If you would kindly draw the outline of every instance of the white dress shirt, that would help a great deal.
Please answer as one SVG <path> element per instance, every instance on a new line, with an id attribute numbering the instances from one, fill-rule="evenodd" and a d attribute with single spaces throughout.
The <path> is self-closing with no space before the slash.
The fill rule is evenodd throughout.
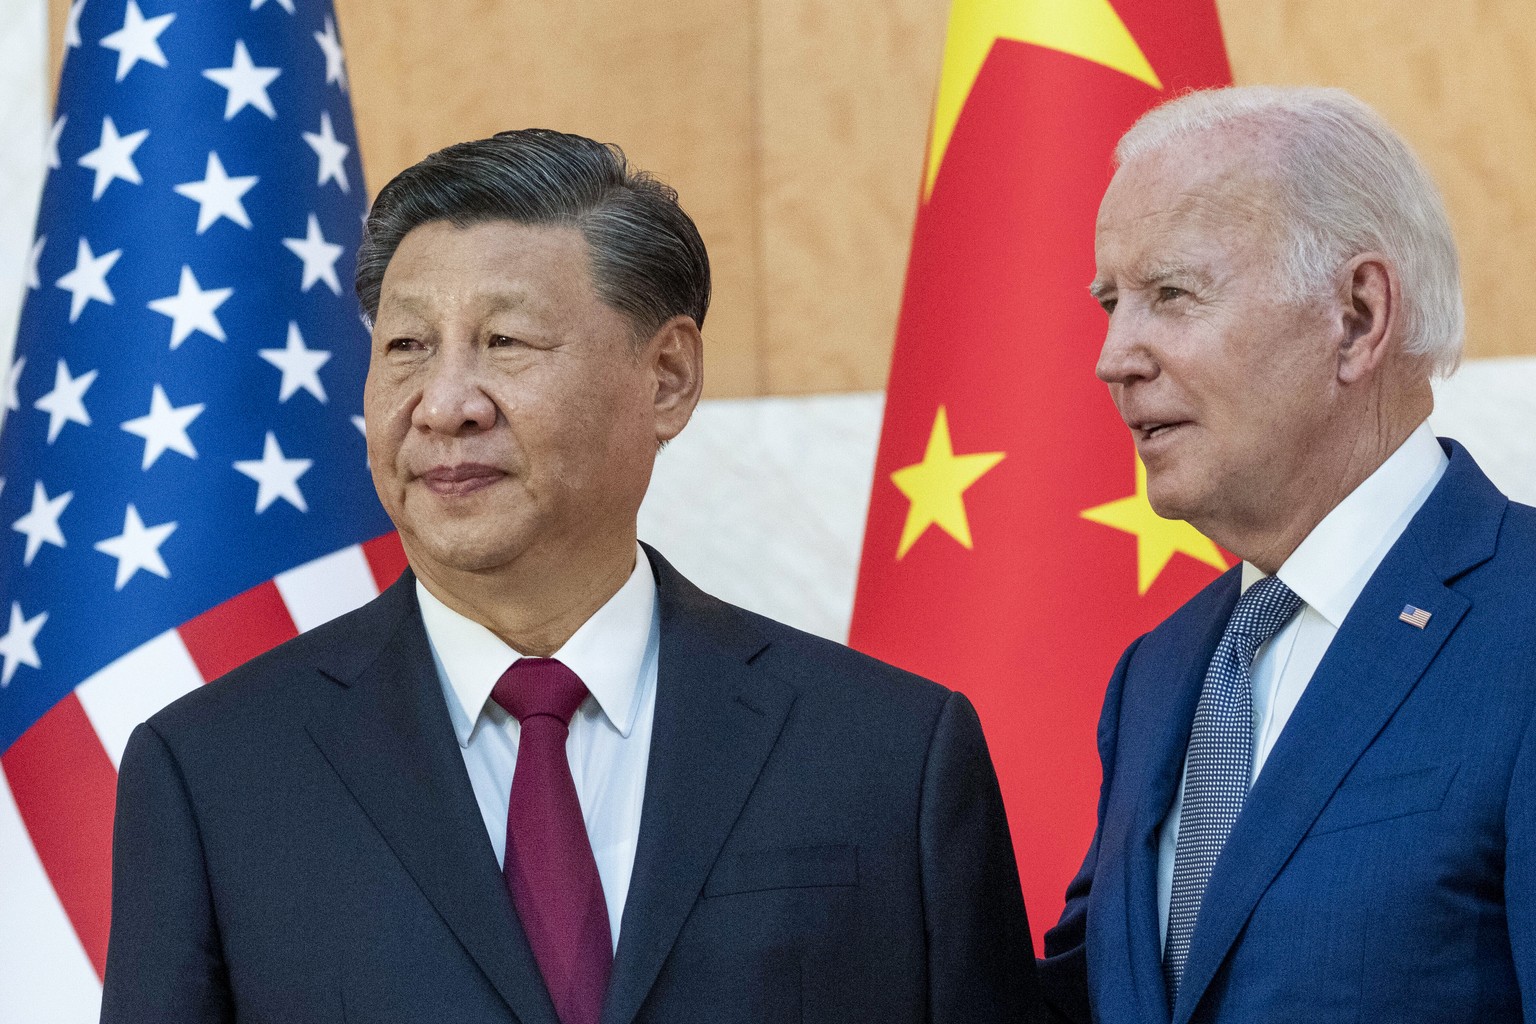
<path id="1" fill-rule="evenodd" d="M 1251 671 L 1254 730 L 1253 780 L 1257 777 L 1342 623 L 1367 583 L 1443 475 L 1448 460 L 1426 421 L 1376 470 L 1322 520 L 1275 573 L 1303 601 L 1299 612 L 1257 653 Z M 1187 763 L 1174 802 L 1161 827 L 1157 879 L 1160 935 L 1166 939 L 1179 820 L 1187 777 Z M 1242 567 L 1242 590 L 1265 577 L 1263 572 L 1246 561 Z"/>
<path id="2" fill-rule="evenodd" d="M 627 581 L 553 656 L 577 674 L 590 692 L 571 721 L 566 752 L 608 909 L 612 942 L 616 948 L 637 845 L 655 706 L 659 634 L 655 578 L 645 553 L 637 547 L 635 567 Z M 504 860 L 508 807 L 520 736 L 520 723 L 489 697 L 502 672 L 523 656 L 482 625 L 449 609 L 418 581 L 416 587 L 424 624 L 453 727 L 497 862 Z"/>

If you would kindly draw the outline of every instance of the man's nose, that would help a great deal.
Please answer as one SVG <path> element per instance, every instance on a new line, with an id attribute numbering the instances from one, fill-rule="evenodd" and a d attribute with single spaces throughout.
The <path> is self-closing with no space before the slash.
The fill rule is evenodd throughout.
<path id="1" fill-rule="evenodd" d="M 1149 379 L 1157 375 L 1158 367 L 1148 345 L 1145 328 L 1133 311 L 1117 308 L 1109 317 L 1109 324 L 1095 369 L 1096 376 L 1106 384 L 1123 385 L 1136 380 Z"/>
<path id="2" fill-rule="evenodd" d="M 433 356 L 429 364 L 421 398 L 413 413 L 413 425 L 449 435 L 488 429 L 494 424 L 497 414 L 496 405 L 484 388 L 484 361 L 479 352 L 468 346 L 443 345 Z"/>

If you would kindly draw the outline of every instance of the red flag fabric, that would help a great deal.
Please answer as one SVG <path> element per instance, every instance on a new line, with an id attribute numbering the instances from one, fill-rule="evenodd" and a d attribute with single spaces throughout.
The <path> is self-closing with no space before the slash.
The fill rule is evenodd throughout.
<path id="1" fill-rule="evenodd" d="M 896 341 L 850 634 L 852 646 L 964 691 L 978 707 L 1000 776 L 1036 941 L 1060 914 L 1063 891 L 1092 838 L 1099 776 L 1093 733 L 1106 682 L 1121 650 L 1230 564 L 1222 552 L 1187 525 L 1160 519 L 1151 511 L 1133 444 L 1094 368 L 1107 321 L 1086 290 L 1094 275 L 1093 234 L 1098 204 L 1111 176 L 1113 144 L 1143 111 L 1183 90 L 1231 82 L 1213 0 L 956 0 L 951 12 L 945 60 Z"/>

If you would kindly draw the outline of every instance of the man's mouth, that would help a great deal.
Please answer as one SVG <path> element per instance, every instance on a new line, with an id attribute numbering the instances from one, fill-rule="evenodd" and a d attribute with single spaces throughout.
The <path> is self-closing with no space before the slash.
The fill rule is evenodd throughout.
<path id="1" fill-rule="evenodd" d="M 1151 441 L 1167 435 L 1179 427 L 1184 425 L 1189 421 L 1143 421 L 1130 424 L 1137 441 Z"/>
<path id="2" fill-rule="evenodd" d="M 506 475 L 503 471 L 488 465 L 472 463 L 461 463 L 453 465 L 441 465 L 421 474 L 420 478 L 426 486 L 436 494 L 448 496 L 467 494 L 493 484 Z"/>

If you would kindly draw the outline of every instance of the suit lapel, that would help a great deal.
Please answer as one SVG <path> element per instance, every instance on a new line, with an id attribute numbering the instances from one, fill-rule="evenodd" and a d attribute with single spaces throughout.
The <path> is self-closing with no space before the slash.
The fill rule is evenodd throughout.
<path id="1" fill-rule="evenodd" d="M 1202 903 L 1173 1021 L 1187 1023 L 1258 902 L 1352 767 L 1406 698 L 1469 609 L 1469 601 L 1445 584 L 1492 556 L 1507 500 L 1490 484 L 1463 449 L 1447 444 L 1452 460 L 1441 482 L 1375 573 L 1339 630 L 1264 766 L 1214 870 Z M 1421 630 L 1397 618 L 1407 603 L 1432 613 L 1427 625 Z"/>
<path id="2" fill-rule="evenodd" d="M 1131 854 L 1125 859 L 1129 955 L 1142 1021 L 1166 1022 L 1170 1019 L 1166 984 L 1162 973 L 1157 880 L 1160 829 L 1173 803 L 1182 773 L 1195 709 L 1209 663 L 1238 596 L 1241 568 L 1234 568 L 1211 588 L 1210 610 L 1192 618 L 1191 625 L 1159 640 L 1171 651 L 1138 651 L 1158 675 L 1146 679 L 1147 690 L 1160 717 L 1149 723 L 1149 735 L 1154 737 L 1149 763 L 1152 770 L 1138 806 L 1129 841 Z"/>
<path id="3" fill-rule="evenodd" d="M 370 629 L 359 629 L 358 637 L 374 637 L 371 657 L 348 656 L 368 663 L 356 668 L 321 668 L 341 684 L 333 701 L 314 716 L 307 729 L 338 776 L 452 932 L 524 1024 L 558 1024 L 541 976 L 512 909 L 454 736 L 415 601 L 414 577 L 408 572 L 378 601 Z"/>
<path id="4" fill-rule="evenodd" d="M 766 673 L 753 670 L 748 662 L 767 646 L 748 621 L 733 609 L 699 592 L 648 547 L 656 573 L 660 598 L 661 636 L 655 720 L 635 866 L 625 907 L 614 969 L 602 1019 L 605 1024 L 629 1024 L 638 1013 L 697 898 L 708 874 L 777 739 L 793 701 L 793 690 Z"/>

